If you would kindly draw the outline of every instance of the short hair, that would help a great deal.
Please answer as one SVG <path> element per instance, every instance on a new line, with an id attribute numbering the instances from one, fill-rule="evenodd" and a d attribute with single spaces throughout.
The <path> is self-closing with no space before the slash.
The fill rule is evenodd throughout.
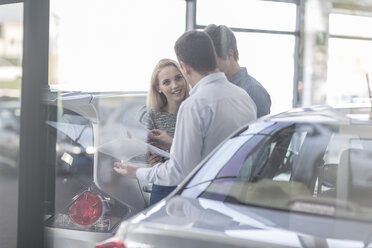
<path id="1" fill-rule="evenodd" d="M 233 56 L 236 61 L 240 60 L 239 59 L 239 53 L 237 47 L 237 42 L 234 34 L 232 30 L 226 26 L 224 25 L 220 25 L 218 26 L 214 24 L 209 24 L 204 30 L 211 38 L 215 47 L 216 52 L 218 57 L 223 59 L 226 60 L 229 50 L 230 49 L 234 50 L 233 51 Z"/>
<path id="2" fill-rule="evenodd" d="M 164 94 L 158 92 L 159 82 L 158 76 L 161 70 L 169 66 L 174 66 L 182 75 L 182 72 L 177 62 L 173 60 L 165 58 L 166 59 L 161 59 L 156 65 L 153 70 L 150 84 L 149 93 L 147 101 L 147 108 L 148 110 L 152 109 L 158 111 L 163 110 L 164 108 L 167 104 L 168 103 L 166 98 Z M 186 99 L 189 95 L 189 91 L 190 89 L 188 84 L 185 79 L 186 88 L 185 89 L 185 97 Z"/>
<path id="3" fill-rule="evenodd" d="M 178 60 L 187 63 L 193 69 L 199 73 L 203 75 L 207 74 L 209 72 L 213 71 L 218 67 L 217 62 L 216 53 L 211 39 L 205 32 L 199 31 L 189 31 L 184 33 L 181 37 L 179 37 L 175 44 L 175 52 Z"/>

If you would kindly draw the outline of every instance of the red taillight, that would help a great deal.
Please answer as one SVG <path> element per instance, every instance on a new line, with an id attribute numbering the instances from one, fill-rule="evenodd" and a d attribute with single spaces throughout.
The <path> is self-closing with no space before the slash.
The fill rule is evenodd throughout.
<path id="1" fill-rule="evenodd" d="M 106 240 L 102 242 L 97 244 L 95 247 L 96 248 L 126 248 L 122 243 L 117 237 L 113 237 L 111 238 Z"/>
<path id="2" fill-rule="evenodd" d="M 76 223 L 83 226 L 88 226 L 92 225 L 100 219 L 103 213 L 103 204 L 101 198 L 97 195 L 91 192 L 86 191 L 79 198 L 70 208 L 70 212 L 69 217 Z"/>

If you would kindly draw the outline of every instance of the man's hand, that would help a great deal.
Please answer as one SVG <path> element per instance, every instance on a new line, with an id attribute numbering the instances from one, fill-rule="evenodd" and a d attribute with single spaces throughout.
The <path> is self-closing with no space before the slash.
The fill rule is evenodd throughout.
<path id="1" fill-rule="evenodd" d="M 124 176 L 126 176 L 132 178 L 136 178 L 136 175 L 137 167 L 126 164 L 120 163 L 121 162 L 116 162 L 114 163 L 114 167 L 113 169 L 118 173 Z"/>
<path id="2" fill-rule="evenodd" d="M 161 162 L 163 162 L 163 158 L 160 155 L 151 153 L 152 152 L 147 152 L 148 160 L 149 164 L 152 166 L 153 166 L 158 163 Z"/>
<path id="3" fill-rule="evenodd" d="M 168 151 L 170 150 L 173 140 L 174 139 L 165 132 L 166 131 L 156 129 L 152 129 L 150 133 L 148 139 L 149 139 L 149 143 L 163 150 Z"/>

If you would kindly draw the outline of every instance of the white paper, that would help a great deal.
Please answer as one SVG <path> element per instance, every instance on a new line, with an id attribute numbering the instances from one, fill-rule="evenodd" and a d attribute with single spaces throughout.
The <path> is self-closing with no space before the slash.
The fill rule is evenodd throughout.
<path id="1" fill-rule="evenodd" d="M 145 154 L 149 151 L 160 155 L 163 157 L 169 158 L 170 154 L 167 152 L 147 143 L 140 140 L 136 138 L 119 138 L 98 146 L 98 151 L 106 154 L 111 156 L 115 158 L 119 161 L 122 160 L 126 162 L 135 157 L 141 155 Z"/>
<path id="2" fill-rule="evenodd" d="M 113 157 L 119 160 L 126 162 L 133 158 L 137 156 L 146 154 L 149 151 L 158 154 L 163 157 L 167 158 L 171 157 L 169 153 L 152 145 L 147 142 L 148 135 L 151 131 L 137 120 L 133 118 L 126 118 L 126 120 L 121 123 L 113 123 L 108 126 L 104 127 L 101 133 L 100 141 L 100 145 L 98 147 L 98 151 L 104 153 Z"/>

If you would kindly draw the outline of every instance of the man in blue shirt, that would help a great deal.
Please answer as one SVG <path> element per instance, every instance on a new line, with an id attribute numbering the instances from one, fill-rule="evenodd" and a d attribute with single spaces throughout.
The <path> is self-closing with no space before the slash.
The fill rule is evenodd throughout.
<path id="1" fill-rule="evenodd" d="M 214 24 L 210 24 L 204 30 L 211 38 L 214 44 L 217 55 L 217 60 L 219 69 L 224 72 L 229 81 L 242 88 L 251 96 L 257 107 L 257 118 L 270 113 L 271 101 L 270 96 L 266 90 L 256 79 L 249 75 L 245 67 L 240 67 L 238 62 L 239 56 L 236 39 L 231 29 L 223 25 L 218 26 Z"/>
<path id="2" fill-rule="evenodd" d="M 170 152 L 170 159 L 148 168 L 137 168 L 128 164 L 115 163 L 115 170 L 122 175 L 164 186 L 173 186 L 165 195 L 181 183 L 184 178 L 216 147 L 232 133 L 243 125 L 256 119 L 256 107 L 253 101 L 245 91 L 229 82 L 224 73 L 220 72 L 218 68 L 215 51 L 211 39 L 204 31 L 190 31 L 183 34 L 177 41 L 175 45 L 175 51 L 186 80 L 192 87 L 189 97 L 183 101 L 178 112 L 174 137 Z"/>

